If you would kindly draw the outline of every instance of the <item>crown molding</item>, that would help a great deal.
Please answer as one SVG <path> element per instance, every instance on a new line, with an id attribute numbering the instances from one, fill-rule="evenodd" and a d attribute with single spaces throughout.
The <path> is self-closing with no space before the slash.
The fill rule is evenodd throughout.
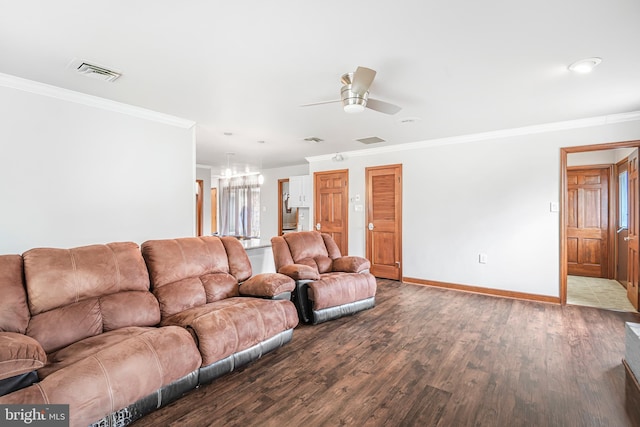
<path id="1" fill-rule="evenodd" d="M 191 128 L 196 124 L 195 121 L 185 119 L 108 99 L 71 90 L 14 76 L 6 74 L 0 73 L 0 86 L 19 90 L 66 101 L 101 109 L 120 113 L 185 129 Z"/>
<path id="2" fill-rule="evenodd" d="M 493 139 L 497 139 L 537 134 L 605 125 L 640 120 L 640 111 L 629 112 L 589 118 L 549 123 L 473 134 L 427 140 L 409 143 L 362 149 L 344 152 L 340 152 L 345 159 L 352 157 L 358 157 L 396 152 L 436 146 L 458 144 Z M 304 157 L 309 163 L 332 160 L 336 153 L 323 155 Z"/>

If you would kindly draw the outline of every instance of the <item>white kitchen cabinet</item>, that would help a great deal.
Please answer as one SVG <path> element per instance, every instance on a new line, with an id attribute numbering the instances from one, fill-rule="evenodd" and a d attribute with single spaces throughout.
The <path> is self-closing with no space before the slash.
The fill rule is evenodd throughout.
<path id="1" fill-rule="evenodd" d="M 291 176 L 289 179 L 289 191 L 290 195 L 289 202 L 289 207 L 309 207 L 312 201 L 313 193 L 311 177 L 310 175 L 303 175 L 299 176 Z"/>

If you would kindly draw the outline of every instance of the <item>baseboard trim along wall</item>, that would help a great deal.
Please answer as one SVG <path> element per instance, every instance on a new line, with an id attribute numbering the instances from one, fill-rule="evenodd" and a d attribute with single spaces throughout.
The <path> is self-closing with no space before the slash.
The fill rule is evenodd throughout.
<path id="1" fill-rule="evenodd" d="M 457 284 L 407 277 L 403 277 L 402 280 L 405 283 L 438 287 L 448 289 L 469 292 L 515 299 L 525 300 L 548 303 L 560 304 L 560 298 L 556 297 L 541 295 L 519 292 L 480 287 L 474 286 Z"/>

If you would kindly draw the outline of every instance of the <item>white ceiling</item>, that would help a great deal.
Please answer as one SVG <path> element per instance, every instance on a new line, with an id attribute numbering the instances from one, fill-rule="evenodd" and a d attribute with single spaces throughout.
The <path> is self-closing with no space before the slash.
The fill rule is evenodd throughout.
<path id="1" fill-rule="evenodd" d="M 354 140 L 375 135 L 386 140 L 381 146 L 640 110 L 640 0 L 546 0 L 526 1 L 493 0 L 319 1 L 203 1 L 114 0 L 94 3 L 84 0 L 0 0 L 0 72 L 135 105 L 197 122 L 197 164 L 211 165 L 214 172 L 227 165 L 226 153 L 233 152 L 231 162 L 239 168 L 248 165 L 265 168 L 305 163 L 304 157 L 371 148 Z M 359 114 L 346 114 L 338 103 L 302 108 L 299 104 L 339 99 L 340 76 L 363 65 L 378 71 L 369 96 L 404 107 L 392 117 L 368 109 Z M 113 84 L 85 77 L 66 67 L 75 58 L 120 70 L 124 75 Z M 566 67 L 575 60 L 595 56 L 604 60 L 590 75 L 574 75 Z M 325 140 L 318 144 L 303 141 L 312 135 Z M 400 125 L 402 119 L 417 117 L 420 121 Z"/>

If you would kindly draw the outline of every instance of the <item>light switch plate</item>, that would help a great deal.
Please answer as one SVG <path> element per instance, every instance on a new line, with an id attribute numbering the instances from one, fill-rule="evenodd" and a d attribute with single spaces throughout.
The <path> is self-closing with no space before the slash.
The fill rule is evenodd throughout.
<path id="1" fill-rule="evenodd" d="M 559 212 L 559 203 L 557 202 L 551 202 L 550 205 L 550 211 L 553 212 Z"/>

